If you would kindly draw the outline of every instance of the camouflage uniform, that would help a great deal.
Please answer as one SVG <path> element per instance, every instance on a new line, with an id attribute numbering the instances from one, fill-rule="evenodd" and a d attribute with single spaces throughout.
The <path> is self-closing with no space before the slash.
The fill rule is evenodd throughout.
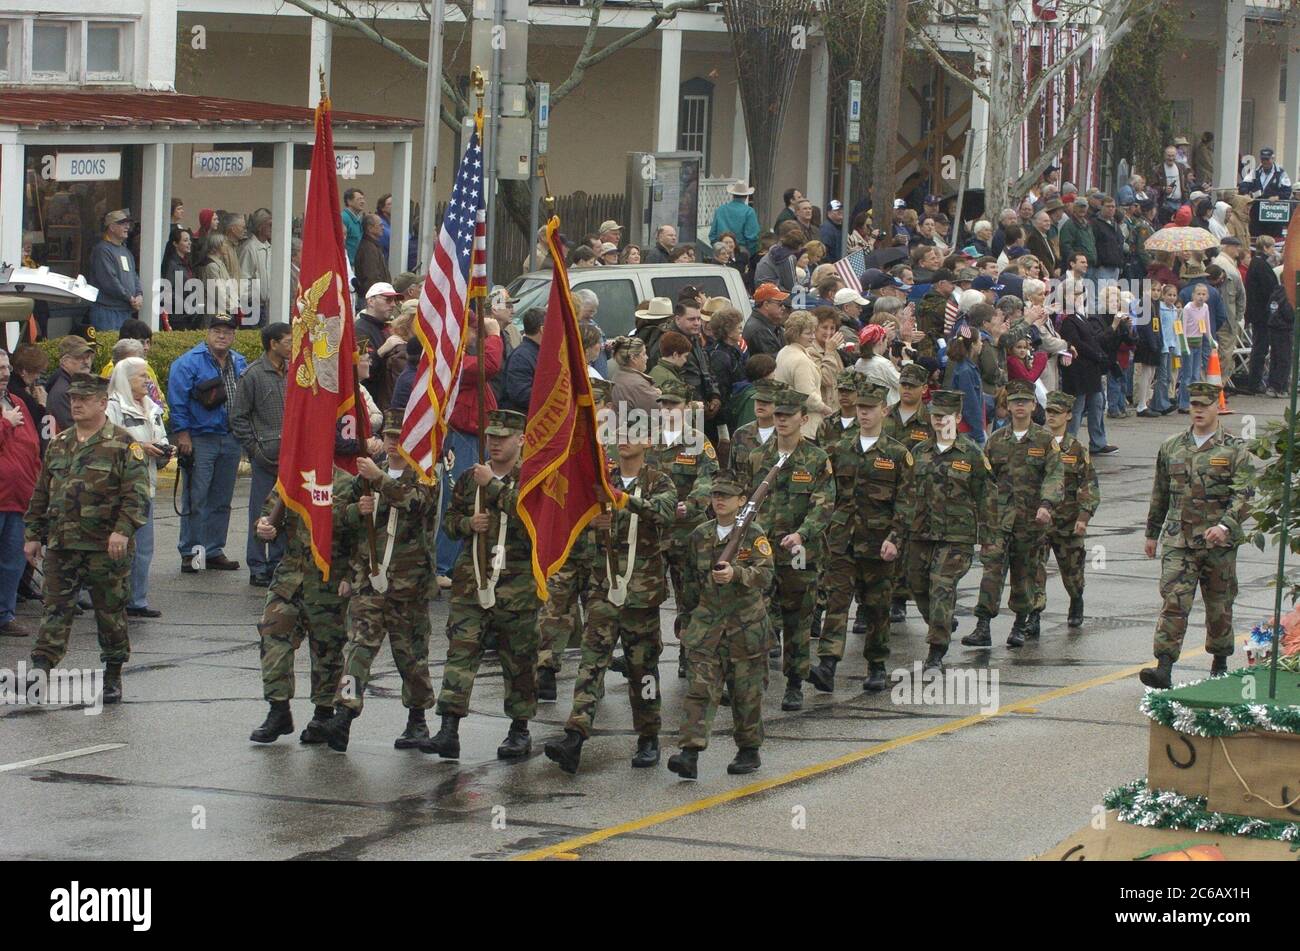
<path id="1" fill-rule="evenodd" d="M 858 432 L 858 425 L 855 411 L 851 407 L 848 426 L 844 422 L 842 406 L 838 411 L 825 417 L 819 427 L 815 443 L 830 455 L 841 440 Z M 845 369 L 837 375 L 837 393 L 842 397 L 855 395 L 864 379 L 861 374 L 852 369 Z"/>
<path id="2" fill-rule="evenodd" d="M 977 443 L 960 433 L 947 451 L 941 452 L 935 440 L 928 440 L 912 450 L 914 465 L 905 478 L 901 494 L 907 535 L 907 575 L 910 590 L 929 627 L 927 642 L 933 647 L 945 650 L 950 642 L 958 584 L 972 564 L 974 544 L 995 543 L 998 530 L 996 488 L 989 464 Z M 936 391 L 932 400 L 932 411 L 959 414 L 962 395 L 954 391 Z"/>
<path id="3" fill-rule="evenodd" d="M 145 524 L 149 501 L 149 479 L 143 449 L 128 432 L 106 421 L 98 433 L 79 443 L 74 425 L 51 439 L 25 518 L 25 541 L 36 541 L 45 546 L 44 567 L 45 586 L 44 615 L 31 656 L 33 660 L 43 660 L 56 667 L 66 654 L 79 590 L 86 587 L 94 607 L 102 663 L 123 665 L 130 654 L 126 610 L 135 531 Z M 107 552 L 109 537 L 115 532 L 128 538 L 127 551 L 121 559 L 112 559 Z M 75 379 L 69 393 L 92 396 L 91 389 L 103 394 L 103 386 L 79 386 Z"/>
<path id="4" fill-rule="evenodd" d="M 758 513 L 758 518 L 768 528 L 775 552 L 775 581 L 771 598 L 772 614 L 779 612 L 782 631 L 783 674 L 789 679 L 807 680 L 810 665 L 812 616 L 815 602 L 818 558 L 835 500 L 835 486 L 827 453 L 807 440 L 801 440 L 782 465 Z M 747 494 L 751 495 L 778 460 L 777 436 L 750 456 L 750 486 Z M 794 568 L 792 551 L 781 547 L 780 540 L 794 532 L 801 536 L 804 550 L 805 568 Z M 804 403 L 802 395 L 788 389 L 778 397 L 778 412 L 794 411 Z"/>
<path id="5" fill-rule="evenodd" d="M 732 470 L 743 473 L 748 471 L 750 453 L 763 444 L 760 438 L 758 419 L 737 428 L 732 434 L 732 443 L 729 458 L 729 466 Z M 770 377 L 759 381 L 755 385 L 755 402 L 773 403 L 780 385 Z M 769 442 L 774 436 L 774 426 L 767 435 Z"/>
<path id="6" fill-rule="evenodd" d="M 758 524 L 751 520 L 732 565 L 736 574 L 729 585 L 717 585 L 710 575 L 727 542 L 718 538 L 716 521 L 709 520 L 695 529 L 689 540 L 691 556 L 687 569 L 699 593 L 699 602 L 682 637 L 689 658 L 690 682 L 683 706 L 683 721 L 680 733 L 682 748 L 700 750 L 707 748 L 712 723 L 724 686 L 724 665 L 730 682 L 734 740 L 738 748 L 759 748 L 763 742 L 762 699 L 768 677 L 765 653 L 769 637 L 767 609 L 764 596 L 773 579 L 772 546 Z M 740 485 L 729 486 L 739 492 Z"/>
<path id="7" fill-rule="evenodd" d="M 281 530 L 285 541 L 284 555 L 275 569 L 258 629 L 264 698 L 269 702 L 288 701 L 295 695 L 294 656 L 305 635 L 308 639 L 311 671 L 311 699 L 316 708 L 332 708 L 342 669 L 348 602 L 338 595 L 338 578 L 346 578 L 350 544 L 345 516 L 353 479 L 344 469 L 334 469 L 334 518 L 331 563 L 336 581 L 324 582 L 312 556 L 309 534 L 299 515 L 287 509 Z M 277 498 L 273 492 L 263 505 L 262 516 L 269 516 Z"/>
<path id="8" fill-rule="evenodd" d="M 1254 467 L 1245 442 L 1220 430 L 1198 449 L 1190 429 L 1167 440 L 1159 449 L 1146 530 L 1146 539 L 1163 539 L 1160 590 L 1164 603 L 1155 629 L 1154 656 L 1178 660 L 1196 588 L 1199 583 L 1206 613 L 1206 650 L 1212 654 L 1225 657 L 1233 653 L 1232 608 L 1238 589 L 1236 570 L 1237 547 L 1245 540 L 1244 528 L 1251 491 L 1235 482 Z M 1230 531 L 1227 546 L 1207 547 L 1205 531 L 1221 524 Z"/>
<path id="9" fill-rule="evenodd" d="M 1049 430 L 1031 422 L 1023 438 L 1017 440 L 1011 424 L 995 431 L 986 443 L 985 453 L 997 483 L 1000 536 L 995 552 L 982 557 L 983 571 L 976 615 L 989 620 L 997 616 L 1008 571 L 1011 577 L 1010 606 L 1017 616 L 1027 616 L 1034 611 L 1041 597 L 1039 582 L 1046 528 L 1037 523 L 1036 514 L 1041 505 L 1054 509 L 1062 499 L 1062 474 L 1059 449 Z M 1034 400 L 1032 387 L 1022 381 L 1015 381 L 1008 387 L 1009 398 L 1020 399 Z"/>
<path id="10" fill-rule="evenodd" d="M 911 452 L 922 443 L 933 438 L 934 433 L 930 423 L 930 411 L 923 402 L 919 405 L 911 417 L 905 422 L 902 416 L 902 402 L 893 405 L 886 417 L 882 430 L 883 435 L 901 443 Z M 895 574 L 893 604 L 899 615 L 899 620 L 904 619 L 906 601 L 911 598 L 905 567 L 907 563 L 905 538 L 901 544 L 897 561 L 899 568 Z M 921 364 L 905 364 L 900 371 L 900 383 L 924 387 L 929 380 L 929 372 Z"/>
<path id="11" fill-rule="evenodd" d="M 381 594 L 372 587 L 365 520 L 371 517 L 360 514 L 354 502 L 347 507 L 347 516 L 354 540 L 351 553 L 351 629 L 342 657 L 342 674 L 335 703 L 360 713 L 374 659 L 387 635 L 394 662 L 402 681 L 402 704 L 408 709 L 428 710 L 434 699 L 428 661 L 428 645 L 431 628 L 428 607 L 435 570 L 430 560 L 435 548 L 429 531 L 438 508 L 438 489 L 422 482 L 413 470 L 407 469 L 394 478 L 386 472 L 377 485 L 359 477 L 351 485 L 348 497 L 353 500 L 372 492 L 377 494 L 374 522 L 377 528 L 377 555 L 382 561 L 387 550 L 390 512 L 398 512 L 387 570 L 388 589 Z"/>
<path id="12" fill-rule="evenodd" d="M 1047 532 L 1042 553 L 1038 562 L 1036 612 L 1045 609 L 1046 562 L 1049 551 L 1054 553 L 1063 585 L 1072 601 L 1082 597 L 1085 580 L 1086 536 L 1075 534 L 1074 527 L 1077 521 L 1089 522 L 1101 501 L 1098 479 L 1086 446 L 1067 433 L 1061 439 L 1059 445 L 1063 484 L 1062 502 L 1053 509 L 1053 521 Z M 1071 409 L 1073 397 L 1061 393 L 1070 403 L 1064 408 Z M 1049 394 L 1049 405 L 1054 394 Z"/>
<path id="13" fill-rule="evenodd" d="M 674 523 L 677 491 L 668 475 L 643 466 L 634 482 L 624 487 L 616 469 L 610 481 L 629 495 L 625 509 L 613 511 L 611 532 L 594 532 L 595 542 L 590 544 L 592 571 L 589 592 L 589 611 L 582 640 L 582 657 L 575 686 L 573 706 L 565 728 L 589 738 L 597 704 L 604 694 L 604 677 L 613 656 L 615 642 L 621 638 L 624 646 L 628 692 L 636 731 L 640 737 L 657 737 L 660 731 L 660 697 L 658 663 L 662 647 L 659 606 L 667 597 L 662 535 Z M 609 568 L 619 577 L 626 571 L 631 514 L 638 515 L 635 564 L 627 585 L 626 601 L 620 606 L 609 601 Z M 612 552 L 608 543 L 611 536 L 616 540 Z"/>
<path id="14" fill-rule="evenodd" d="M 826 536 L 830 557 L 825 573 L 829 599 L 818 650 L 819 657 L 841 660 L 844 655 L 848 611 L 855 589 L 865 591 L 866 598 L 861 603 L 867 617 L 867 636 L 863 654 L 869 661 L 884 662 L 889 656 L 889 611 L 897 562 L 881 559 L 881 546 L 887 540 L 899 547 L 904 528 L 902 508 L 897 505 L 902 485 L 914 462 L 910 453 L 902 444 L 882 434 L 869 449 L 864 450 L 858 431 L 838 442 L 831 458 L 836 487 L 834 513 Z M 873 387 L 859 398 L 883 403 L 883 387 Z"/>

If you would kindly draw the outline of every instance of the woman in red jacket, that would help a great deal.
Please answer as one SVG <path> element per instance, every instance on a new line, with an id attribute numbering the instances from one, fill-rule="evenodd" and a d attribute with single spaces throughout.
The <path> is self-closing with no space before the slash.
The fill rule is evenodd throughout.
<path id="1" fill-rule="evenodd" d="M 17 593 L 26 565 L 23 553 L 24 533 L 24 516 L 32 496 L 41 464 L 37 421 L 21 399 L 9 396 L 8 387 L 11 370 L 8 353 L 0 350 L 0 636 L 24 637 L 32 633 L 20 625 L 15 618 Z"/>

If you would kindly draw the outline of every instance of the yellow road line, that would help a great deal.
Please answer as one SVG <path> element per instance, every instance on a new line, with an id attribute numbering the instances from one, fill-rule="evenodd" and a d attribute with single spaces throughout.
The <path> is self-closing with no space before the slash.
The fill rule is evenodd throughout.
<path id="1" fill-rule="evenodd" d="M 513 861 L 532 861 L 560 857 L 569 858 L 578 849 L 641 830 L 835 770 L 936 736 L 961 730 L 1009 713 L 1027 712 L 1039 705 L 1133 676 L 1150 663 L 1144 663 L 1050 691 L 1004 706 L 990 713 L 980 713 L 939 725 L 774 777 L 691 802 L 620 824 L 601 829 L 514 857 Z M 1183 652 L 1183 659 L 1204 653 L 1204 647 Z"/>

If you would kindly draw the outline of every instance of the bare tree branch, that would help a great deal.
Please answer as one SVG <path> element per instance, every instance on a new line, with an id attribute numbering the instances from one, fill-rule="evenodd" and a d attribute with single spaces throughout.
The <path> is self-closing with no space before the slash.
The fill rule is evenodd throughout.
<path id="1" fill-rule="evenodd" d="M 989 96 L 988 91 L 982 88 L 977 81 L 960 72 L 948 60 L 945 54 L 928 35 L 923 27 L 918 27 L 909 21 L 908 29 L 910 33 L 931 56 L 935 63 L 950 76 L 976 96 L 988 102 Z"/>

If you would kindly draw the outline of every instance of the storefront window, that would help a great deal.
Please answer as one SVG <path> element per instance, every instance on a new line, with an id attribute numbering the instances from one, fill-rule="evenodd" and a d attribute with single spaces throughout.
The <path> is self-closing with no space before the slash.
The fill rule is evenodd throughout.
<path id="1" fill-rule="evenodd" d="M 32 42 L 32 70 L 35 78 L 67 78 L 69 74 L 68 60 L 69 32 L 67 24 L 39 24 L 33 25 Z"/>

